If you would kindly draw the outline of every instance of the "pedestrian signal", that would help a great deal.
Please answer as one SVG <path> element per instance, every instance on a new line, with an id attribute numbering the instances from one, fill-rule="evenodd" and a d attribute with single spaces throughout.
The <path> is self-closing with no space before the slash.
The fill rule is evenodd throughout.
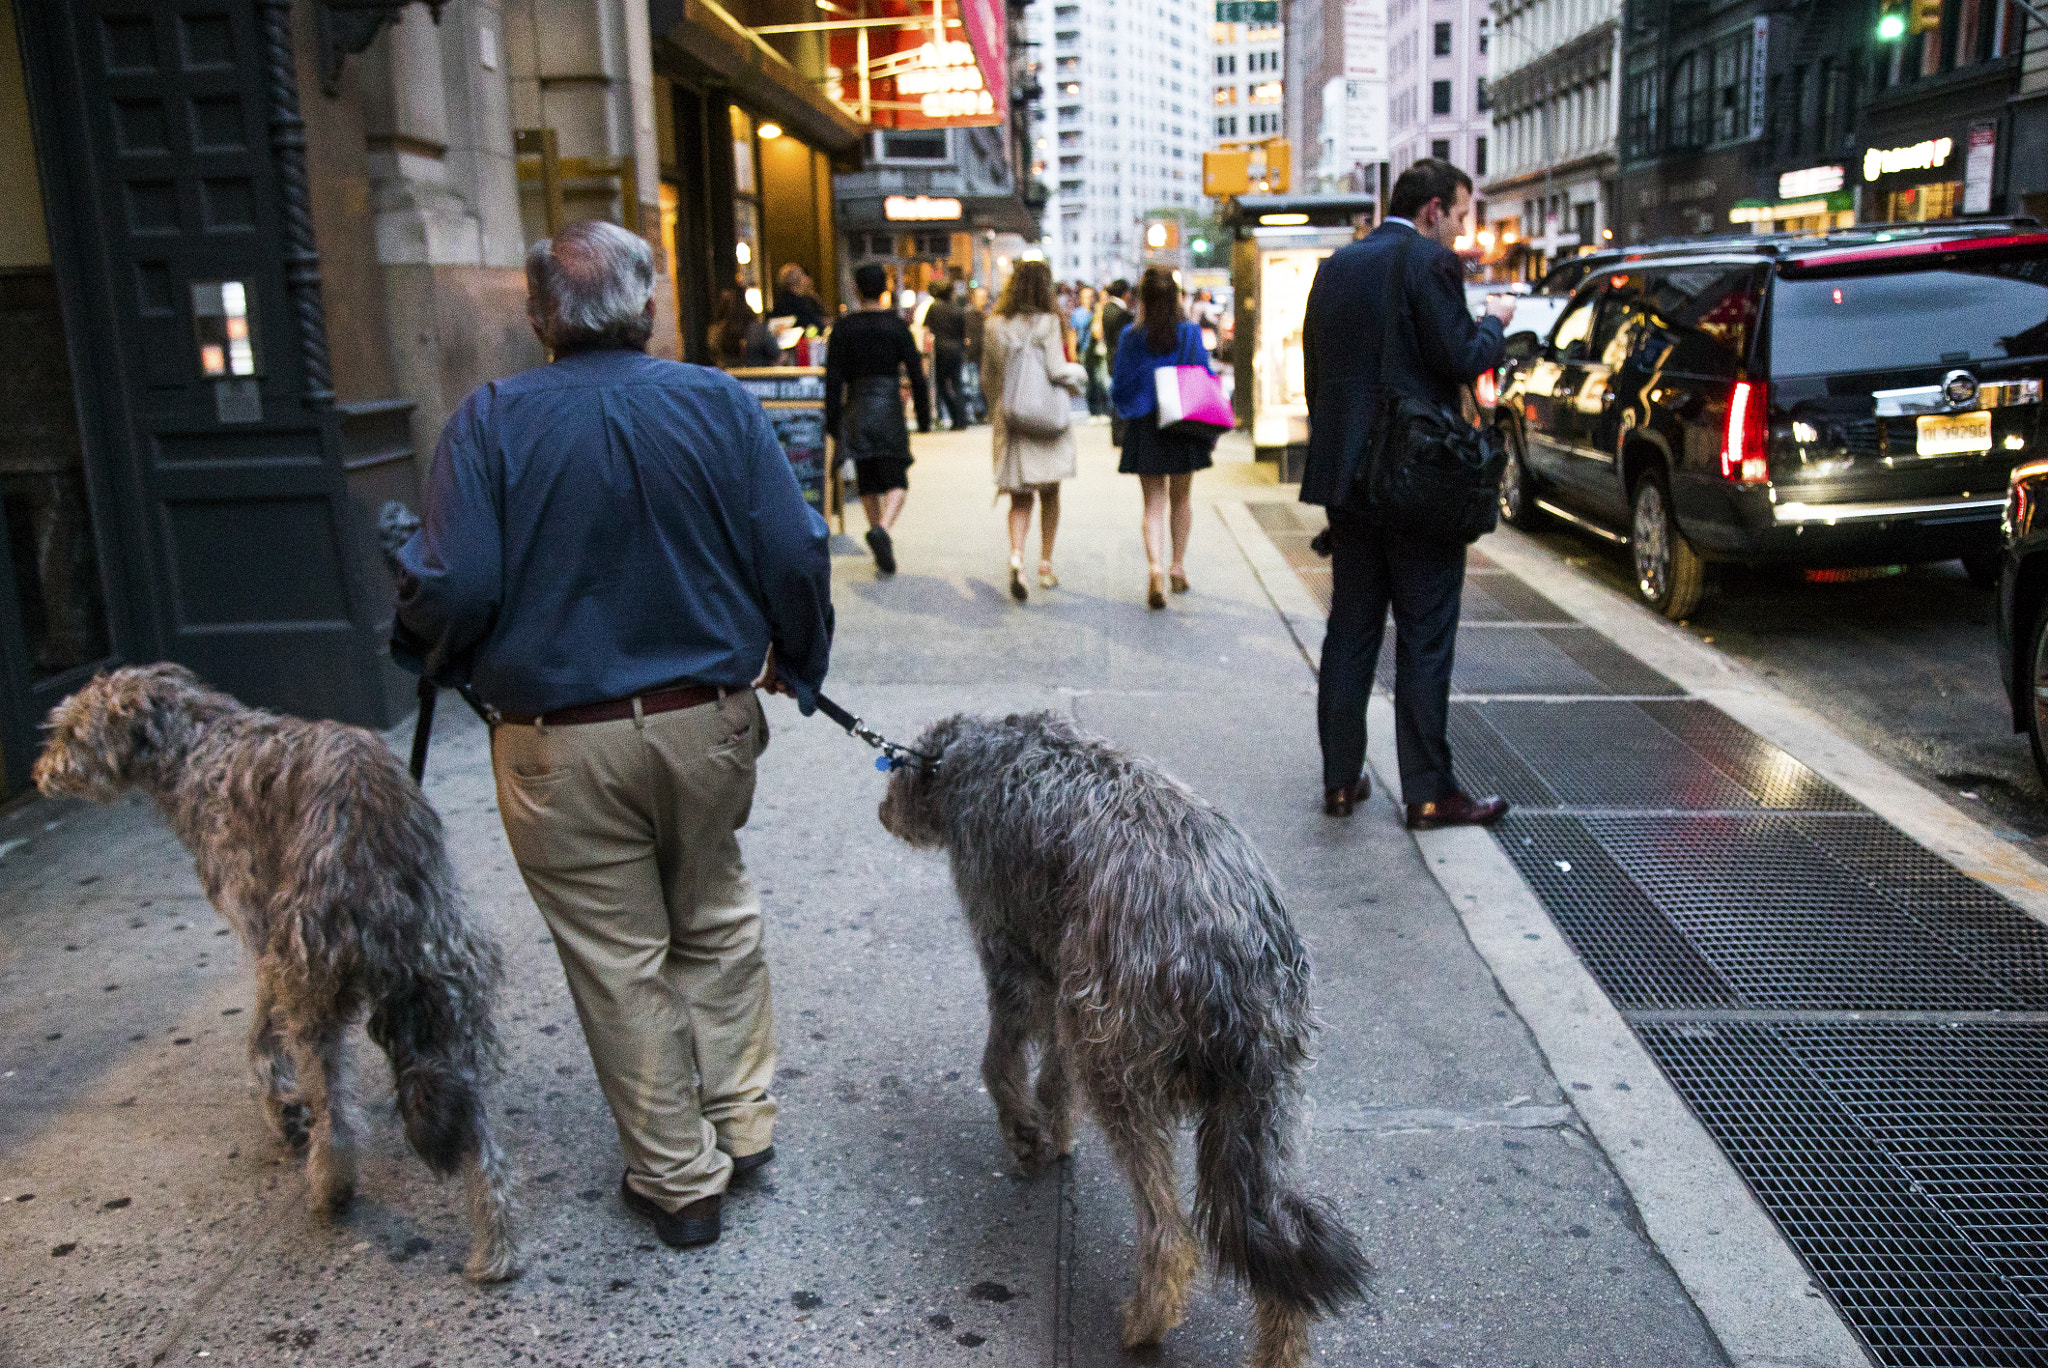
<path id="1" fill-rule="evenodd" d="M 1880 14 L 1876 31 L 1877 38 L 1882 41 L 1896 41 L 1905 35 L 1907 26 L 1906 11 L 1906 0 L 1881 0 Z"/>
<path id="2" fill-rule="evenodd" d="M 1204 195 L 1212 198 L 1245 194 L 1250 188 L 1250 154 L 1248 150 L 1232 149 L 1204 152 L 1202 168 Z"/>
<path id="3" fill-rule="evenodd" d="M 1276 139 L 1265 144 L 1265 180 L 1268 193 L 1283 194 L 1289 192 L 1291 185 L 1291 145 L 1288 141 Z"/>
<path id="4" fill-rule="evenodd" d="M 1180 222 L 1169 219 L 1154 219 L 1147 224 L 1144 240 L 1147 248 L 1156 251 L 1176 250 L 1180 245 Z"/>
<path id="5" fill-rule="evenodd" d="M 1939 32 L 1942 22 L 1943 0 L 1910 0 L 1910 12 L 1909 33 L 1916 34 Z"/>

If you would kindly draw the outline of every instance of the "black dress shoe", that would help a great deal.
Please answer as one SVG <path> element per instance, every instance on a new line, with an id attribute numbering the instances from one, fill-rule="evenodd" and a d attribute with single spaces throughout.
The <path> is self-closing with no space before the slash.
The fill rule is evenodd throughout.
<path id="1" fill-rule="evenodd" d="M 648 1218 L 662 1242 L 672 1248 L 692 1248 L 715 1243 L 721 1235 L 722 1195 L 716 1194 L 700 1199 L 672 1212 L 632 1189 L 628 1180 L 622 1176 L 621 1197 L 628 1209 Z"/>
<path id="2" fill-rule="evenodd" d="M 775 1150 L 772 1145 L 762 1150 L 748 1155 L 734 1157 L 729 1186 L 738 1185 L 769 1163 L 775 1159 Z"/>
<path id="3" fill-rule="evenodd" d="M 894 575 L 897 570 L 897 564 L 894 556 L 892 539 L 885 529 L 878 527 L 871 527 L 866 534 L 865 539 L 872 552 L 879 572 L 884 575 Z"/>
<path id="4" fill-rule="evenodd" d="M 1472 825 L 1485 826 L 1497 821 L 1509 811 L 1509 803 L 1498 795 L 1476 799 L 1455 790 L 1449 797 L 1432 802 L 1407 804 L 1407 825 L 1412 830 L 1427 830 L 1450 826 Z"/>
<path id="5" fill-rule="evenodd" d="M 1325 790 L 1325 815 L 1337 817 L 1349 817 L 1357 804 L 1366 800 L 1370 794 L 1370 781 L 1367 776 L 1351 784 Z"/>

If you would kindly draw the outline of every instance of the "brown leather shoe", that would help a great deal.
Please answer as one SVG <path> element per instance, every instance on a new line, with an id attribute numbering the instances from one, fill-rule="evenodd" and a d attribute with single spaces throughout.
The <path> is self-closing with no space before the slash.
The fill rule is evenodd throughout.
<path id="1" fill-rule="evenodd" d="M 1455 790 L 1449 797 L 1432 802 L 1407 804 L 1407 826 L 1412 830 L 1427 830 L 1450 826 L 1472 825 L 1487 826 L 1498 820 L 1508 812 L 1510 804 L 1503 798 L 1494 795 L 1476 799 Z"/>
<path id="2" fill-rule="evenodd" d="M 715 1243 L 721 1235 L 722 1195 L 716 1194 L 700 1199 L 672 1212 L 632 1189 L 628 1180 L 622 1176 L 621 1197 L 628 1209 L 648 1218 L 662 1242 L 672 1248 L 692 1248 Z"/>
<path id="3" fill-rule="evenodd" d="M 771 1145 L 747 1156 L 733 1156 L 733 1167 L 728 1187 L 741 1186 L 756 1172 L 776 1158 L 775 1146 Z"/>
<path id="4" fill-rule="evenodd" d="M 1352 784 L 1325 790 L 1325 815 L 1336 817 L 1349 817 L 1357 804 L 1366 800 L 1370 794 L 1370 777 L 1363 777 Z"/>

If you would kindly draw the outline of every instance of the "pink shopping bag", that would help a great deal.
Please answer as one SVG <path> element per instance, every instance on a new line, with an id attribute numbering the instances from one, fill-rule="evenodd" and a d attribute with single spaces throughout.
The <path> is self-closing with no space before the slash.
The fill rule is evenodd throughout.
<path id="1" fill-rule="evenodd" d="M 1234 428 L 1234 416 L 1217 379 L 1203 365 L 1180 365 L 1171 367 L 1161 366 L 1154 372 L 1157 397 L 1159 431 L 1188 436 L 1216 437 Z"/>

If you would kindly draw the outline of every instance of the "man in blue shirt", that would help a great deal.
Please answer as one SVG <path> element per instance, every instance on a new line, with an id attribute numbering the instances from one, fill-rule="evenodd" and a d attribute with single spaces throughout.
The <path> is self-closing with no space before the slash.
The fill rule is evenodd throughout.
<path id="1" fill-rule="evenodd" d="M 767 731 L 755 687 L 794 694 L 807 714 L 826 675 L 832 627 L 827 526 L 807 504 L 761 406 L 727 375 L 644 355 L 653 320 L 651 251 L 642 239 L 608 223 L 583 222 L 528 254 L 529 318 L 554 361 L 476 390 L 447 423 L 433 461 L 420 533 L 401 550 L 397 646 L 422 658 L 430 678 L 469 682 L 498 715 L 491 742 L 501 818 L 524 879 L 550 928 L 627 1161 L 621 1197 L 676 1248 L 718 1239 L 723 1190 L 773 1157 L 775 1043 L 760 911 L 737 848 Z"/>

